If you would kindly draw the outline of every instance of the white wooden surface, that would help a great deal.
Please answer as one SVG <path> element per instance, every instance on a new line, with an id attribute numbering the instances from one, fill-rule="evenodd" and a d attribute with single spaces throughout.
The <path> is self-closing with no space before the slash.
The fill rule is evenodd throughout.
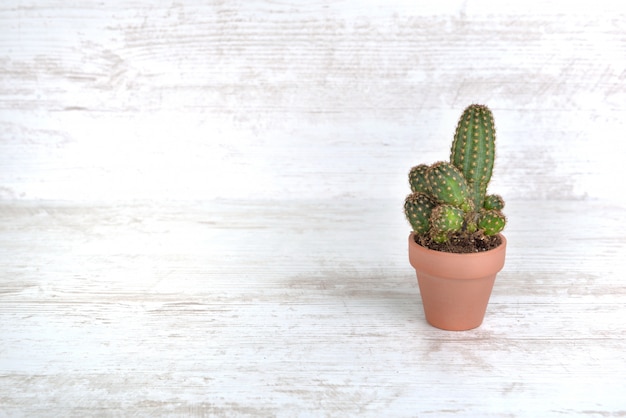
<path id="1" fill-rule="evenodd" d="M 231 201 L 192 204 L 88 205 L 22 202 L 2 207 L 0 251 L 2 255 L 0 371 L 0 411 L 8 416 L 162 415 L 185 416 L 619 416 L 625 415 L 624 376 L 626 369 L 624 222 L 626 208 L 590 202 L 510 202 L 509 258 L 498 278 L 483 326 L 468 332 L 443 332 L 425 323 L 415 276 L 407 262 L 406 225 L 398 215 L 397 201 L 339 203 L 314 201 L 292 203 Z M 586 228 L 572 230 L 571 222 L 586 223 Z M 554 234 L 561 237 L 567 248 L 554 244 Z"/>
<path id="2" fill-rule="evenodd" d="M 626 416 L 626 261 L 626 201 L 621 183 L 626 173 L 623 133 L 626 129 L 626 7 L 617 2 L 576 2 L 412 1 L 314 2 L 138 1 L 82 2 L 9 0 L 0 4 L 0 416 Z M 410 166 L 446 158 L 456 120 L 464 107 L 471 102 L 487 103 L 494 111 L 498 133 L 498 158 L 491 189 L 507 198 L 508 262 L 497 280 L 484 324 L 477 330 L 460 333 L 443 332 L 426 325 L 415 278 L 406 258 L 408 228 L 401 211 Z"/>
<path id="3" fill-rule="evenodd" d="M 622 2 L 562 2 L 530 1 L 511 8 L 493 1 L 439 2 L 414 1 L 312 2 L 138 1 L 74 2 L 43 0 L 28 3 L 6 0 L 0 7 L 0 139 L 1 197 L 8 199 L 234 199 L 403 198 L 406 193 L 406 171 L 412 165 L 446 158 L 456 122 L 463 108 L 473 102 L 488 104 L 494 111 L 499 137 L 497 166 L 492 186 L 510 199 L 620 199 L 610 186 L 616 173 L 624 175 L 624 121 L 626 117 L 626 41 L 623 36 L 626 7 Z"/>

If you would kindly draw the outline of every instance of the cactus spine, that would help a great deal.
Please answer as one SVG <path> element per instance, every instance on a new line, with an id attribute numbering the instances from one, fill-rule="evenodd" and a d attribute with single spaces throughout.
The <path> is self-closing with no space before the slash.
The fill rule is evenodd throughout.
<path id="1" fill-rule="evenodd" d="M 454 234 L 472 234 L 479 230 L 486 236 L 498 234 L 505 227 L 506 219 L 502 212 L 504 201 L 500 195 L 487 195 L 487 188 L 492 175 L 495 155 L 495 126 L 493 116 L 487 106 L 474 104 L 465 109 L 457 125 L 450 153 L 450 162 L 438 162 L 429 166 L 423 163 L 410 169 L 409 182 L 413 193 L 406 197 L 404 206 L 405 214 L 415 232 L 420 235 L 428 236 L 434 241 L 440 243 L 446 242 Z"/>

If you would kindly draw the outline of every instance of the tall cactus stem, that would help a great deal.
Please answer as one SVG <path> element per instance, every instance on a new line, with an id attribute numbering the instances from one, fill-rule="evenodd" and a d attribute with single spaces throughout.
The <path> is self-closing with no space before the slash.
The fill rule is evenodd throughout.
<path id="1" fill-rule="evenodd" d="M 492 113 L 487 106 L 474 104 L 467 107 L 463 113 L 457 125 L 451 150 L 450 162 L 459 169 L 467 181 L 472 199 L 476 208 L 482 207 L 485 198 L 487 187 L 492 175 L 495 153 L 495 126 Z"/>

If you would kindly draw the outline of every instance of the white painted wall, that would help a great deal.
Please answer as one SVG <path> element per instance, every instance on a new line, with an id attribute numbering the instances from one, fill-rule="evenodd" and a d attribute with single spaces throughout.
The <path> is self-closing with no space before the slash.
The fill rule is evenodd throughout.
<path id="1" fill-rule="evenodd" d="M 245 1 L 138 1 L 76 2 L 41 0 L 32 2 L 4 1 L 0 8 L 0 198 L 94 200 L 129 199 L 306 199 L 331 198 L 402 199 L 408 191 L 405 175 L 412 165 L 446 158 L 457 118 L 465 106 L 473 102 L 487 103 L 494 111 L 498 133 L 498 159 L 491 190 L 511 199 L 590 199 L 625 200 L 612 191 L 624 174 L 626 118 L 626 7 L 623 2 L 573 2 L 419 1 L 303 2 Z"/>

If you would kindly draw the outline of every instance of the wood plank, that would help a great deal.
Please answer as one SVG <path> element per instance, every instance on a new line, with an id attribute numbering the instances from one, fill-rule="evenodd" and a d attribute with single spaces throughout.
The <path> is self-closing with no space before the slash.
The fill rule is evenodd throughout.
<path id="1" fill-rule="evenodd" d="M 626 39 L 623 35 L 624 7 L 616 2 L 560 4 L 534 0 L 513 4 L 483 0 L 469 2 L 373 1 L 355 3 L 314 1 L 303 4 L 254 0 L 241 4 L 219 1 L 108 1 L 104 3 L 40 0 L 26 4 L 4 2 L 0 11 L 0 416 L 495 416 L 626 416 L 623 392 L 626 371 L 625 274 L 626 200 L 618 185 L 624 174 Z M 508 254 L 505 268 L 498 277 L 483 326 L 473 331 L 454 333 L 434 329 L 425 322 L 415 276 L 407 260 L 407 226 L 400 207 L 408 189 L 406 174 L 412 165 L 446 159 L 457 116 L 471 102 L 487 103 L 495 113 L 498 132 L 498 158 L 491 190 L 506 197 Z"/>
<path id="2" fill-rule="evenodd" d="M 415 6 L 402 1 L 355 6 L 317 2 L 299 8 L 280 3 L 252 2 L 235 6 L 220 2 L 108 2 L 104 5 L 41 1 L 31 7 L 7 5 L 0 9 L 3 48 L 0 54 L 0 149 L 1 197 L 12 199 L 217 199 L 351 198 L 394 199 L 405 193 L 405 174 L 411 165 L 445 159 L 456 121 L 463 108 L 471 102 L 485 102 L 494 109 L 499 135 L 498 164 L 493 187 L 512 199 L 622 199 L 610 186 L 613 178 L 625 175 L 621 160 L 626 152 L 619 133 L 624 132 L 626 45 L 622 34 L 623 6 L 569 5 L 565 11 L 556 6 L 517 6 L 509 13 L 496 3 L 457 6 Z"/>
<path id="3" fill-rule="evenodd" d="M 626 413 L 623 395 L 625 284 L 623 207 L 597 202 L 510 202 L 507 264 L 498 278 L 484 324 L 476 330 L 459 333 L 436 330 L 425 323 L 414 274 L 407 262 L 406 243 L 407 227 L 395 202 L 279 202 L 275 201 L 155 202 L 93 205 L 57 202 L 3 205 L 0 211 L 0 278 L 0 353 L 0 411 L 8 415 L 163 414 L 186 416 L 227 415 L 400 415 L 471 416 L 618 415 Z M 536 234 L 545 227 L 550 236 L 563 236 L 570 253 Z M 571 231 L 570 224 L 588 219 L 588 227 Z M 589 220 L 586 213 L 603 214 Z M 541 220 L 544 213 L 560 214 Z"/>

